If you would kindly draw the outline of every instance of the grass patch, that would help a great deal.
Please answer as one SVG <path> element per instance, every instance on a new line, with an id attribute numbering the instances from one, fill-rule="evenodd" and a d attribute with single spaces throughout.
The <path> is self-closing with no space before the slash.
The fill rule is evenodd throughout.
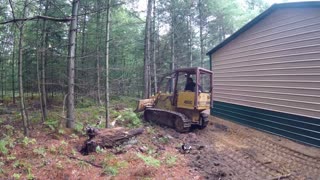
<path id="1" fill-rule="evenodd" d="M 37 155 L 44 157 L 46 156 L 46 149 L 42 147 L 40 147 L 35 149 L 34 148 L 33 153 L 35 153 Z"/>
<path id="2" fill-rule="evenodd" d="M 151 156 L 145 156 L 139 153 L 136 155 L 146 163 L 144 164 L 155 167 L 160 167 L 161 164 L 159 160 L 156 159 Z"/>
<path id="3" fill-rule="evenodd" d="M 176 156 L 172 155 L 167 155 L 165 159 L 165 163 L 168 167 L 172 167 L 176 164 L 177 158 Z"/>
<path id="4" fill-rule="evenodd" d="M 119 170 L 124 168 L 128 166 L 128 163 L 125 161 L 118 161 L 116 160 L 114 155 L 112 154 L 107 154 L 107 155 L 103 162 L 103 170 L 102 174 L 108 175 L 115 176 L 119 173 Z"/>

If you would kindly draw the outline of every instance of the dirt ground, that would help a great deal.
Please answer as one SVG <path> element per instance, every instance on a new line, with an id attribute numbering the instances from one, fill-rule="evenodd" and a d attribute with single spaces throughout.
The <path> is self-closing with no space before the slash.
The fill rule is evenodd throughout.
<path id="1" fill-rule="evenodd" d="M 195 132 L 196 142 L 207 146 L 201 151 L 192 153 L 187 155 L 191 167 L 193 172 L 199 172 L 205 179 L 308 179 L 312 179 L 316 180 L 320 179 L 320 149 L 299 144 L 281 137 L 276 136 L 265 133 L 249 128 L 217 118 L 211 117 L 210 124 L 205 130 Z"/>
<path id="2" fill-rule="evenodd" d="M 210 118 L 210 122 L 207 128 L 203 130 L 195 129 L 191 132 L 181 134 L 172 129 L 148 123 L 143 123 L 144 133 L 121 146 L 103 150 L 86 156 L 80 155 L 79 150 L 86 139 L 84 135 L 65 129 L 61 133 L 54 132 L 42 125 L 36 123 L 32 126 L 30 140 L 26 143 L 19 129 L 22 122 L 15 120 L 17 113 L 1 115 L 2 120 L 0 124 L 1 139 L 10 136 L 11 143 L 5 146 L 10 150 L 7 154 L 0 154 L 0 179 L 22 179 L 123 179 L 193 179 L 197 180 L 208 179 L 222 180 L 227 179 L 237 180 L 266 179 L 297 179 L 320 180 L 320 149 L 300 144 L 286 139 L 213 117 Z M 191 145 L 191 150 L 187 152 L 181 150 L 181 144 Z M 11 130 L 9 124 L 16 128 Z M 35 139 L 35 143 L 31 143 L 31 139 Z"/>

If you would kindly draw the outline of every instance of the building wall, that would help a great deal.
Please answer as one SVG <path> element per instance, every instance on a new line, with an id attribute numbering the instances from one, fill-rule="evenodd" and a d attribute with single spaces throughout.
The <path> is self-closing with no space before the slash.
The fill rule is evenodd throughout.
<path id="1" fill-rule="evenodd" d="M 320 147 L 320 8 L 284 8 L 276 10 L 252 27 L 211 55 L 212 61 L 212 67 L 214 74 L 214 105 L 213 112 L 222 116 L 229 116 L 233 113 L 242 108 L 242 110 L 232 116 L 245 115 L 242 120 L 268 125 L 271 123 L 277 123 L 270 126 L 282 130 L 289 126 L 297 130 L 287 129 L 288 133 L 299 130 L 298 134 L 315 139 L 310 144 L 318 143 Z M 273 113 L 271 112 L 280 113 L 289 120 L 287 123 L 282 122 L 283 118 L 279 120 L 280 114 L 256 120 L 257 115 L 252 114 L 248 117 L 249 111 L 258 111 L 259 109 L 268 111 L 259 114 Z M 286 117 L 290 115 L 295 115 L 300 118 L 292 119 Z M 229 119 L 235 119 L 230 116 Z M 238 105 L 237 107 L 231 105 Z"/>

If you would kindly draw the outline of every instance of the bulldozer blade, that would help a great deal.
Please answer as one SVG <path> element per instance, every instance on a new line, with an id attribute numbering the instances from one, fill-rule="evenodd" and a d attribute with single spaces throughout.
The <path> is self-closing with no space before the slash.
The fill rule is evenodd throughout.
<path id="1" fill-rule="evenodd" d="M 134 111 L 136 112 L 140 112 L 144 111 L 146 107 L 153 107 L 154 105 L 154 103 L 155 99 L 151 98 L 152 99 L 147 99 L 139 100 L 137 106 L 136 110 Z"/>

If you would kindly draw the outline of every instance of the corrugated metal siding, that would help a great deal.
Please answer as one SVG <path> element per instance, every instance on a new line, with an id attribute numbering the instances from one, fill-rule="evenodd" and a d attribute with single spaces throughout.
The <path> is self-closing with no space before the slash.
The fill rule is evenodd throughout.
<path id="1" fill-rule="evenodd" d="M 320 147 L 320 120 L 318 119 L 311 118 L 284 113 L 278 112 L 255 108 L 244 106 L 239 105 L 231 104 L 224 102 L 215 101 L 213 105 L 214 107 L 211 112 L 213 114 L 216 116 L 249 126 L 278 135 L 282 136 L 305 143 L 319 147 Z"/>
<path id="2" fill-rule="evenodd" d="M 214 74 L 214 100 L 224 102 L 257 108 L 309 117 L 311 118 L 320 119 L 320 8 L 286 8 L 276 10 L 268 16 L 217 51 L 212 54 L 212 66 Z"/>

